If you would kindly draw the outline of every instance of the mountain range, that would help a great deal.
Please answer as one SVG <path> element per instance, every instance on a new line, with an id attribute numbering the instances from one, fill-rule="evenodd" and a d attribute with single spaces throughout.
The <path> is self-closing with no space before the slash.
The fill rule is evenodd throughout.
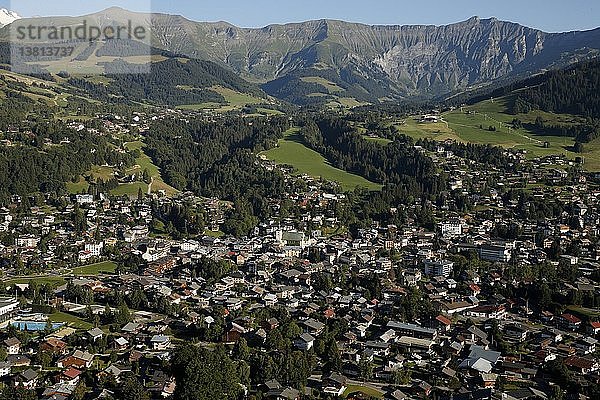
<path id="1" fill-rule="evenodd" d="M 118 8 L 111 8 L 88 17 L 102 22 L 131 20 L 152 25 L 153 47 L 175 54 L 210 61 L 261 87 L 270 95 L 298 104 L 317 103 L 350 98 L 360 102 L 373 102 L 408 98 L 438 98 L 483 85 L 507 83 L 548 69 L 561 67 L 600 55 L 600 29 L 562 33 L 549 33 L 493 18 L 485 19 L 474 17 L 462 22 L 445 26 L 375 26 L 331 20 L 320 20 L 253 28 L 240 28 L 225 22 L 208 23 L 192 21 L 181 16 L 162 14 L 137 14 Z"/>

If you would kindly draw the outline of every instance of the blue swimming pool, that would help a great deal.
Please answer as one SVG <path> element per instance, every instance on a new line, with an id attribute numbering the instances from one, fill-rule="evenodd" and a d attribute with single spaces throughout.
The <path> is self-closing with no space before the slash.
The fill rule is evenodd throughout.
<path id="1" fill-rule="evenodd" d="M 31 321 L 16 321 L 11 324 L 20 330 L 35 331 L 43 331 L 46 327 L 47 322 Z M 63 326 L 65 323 L 52 323 L 52 329 L 57 329 Z"/>

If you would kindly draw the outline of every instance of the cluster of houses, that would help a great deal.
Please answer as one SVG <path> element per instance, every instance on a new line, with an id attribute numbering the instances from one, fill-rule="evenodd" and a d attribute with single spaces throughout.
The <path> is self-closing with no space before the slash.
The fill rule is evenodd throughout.
<path id="1" fill-rule="evenodd" d="M 507 173 L 492 167 L 484 168 L 455 155 L 442 145 L 431 155 L 450 178 L 448 191 L 462 193 L 473 212 L 451 200 L 444 204 L 428 204 L 436 222 L 434 231 L 421 227 L 413 216 L 424 206 L 421 200 L 389 211 L 408 216 L 401 226 L 378 220 L 352 236 L 342 228 L 337 210 L 348 198 L 309 176 L 293 177 L 307 182 L 306 189 L 285 197 L 295 207 L 291 217 L 262 220 L 248 237 L 236 238 L 219 235 L 229 205 L 216 199 L 201 199 L 187 193 L 171 198 L 156 196 L 132 199 L 82 194 L 64 199 L 64 207 L 33 206 L 24 214 L 18 195 L 10 206 L 0 209 L 0 231 L 6 239 L 0 246 L 6 290 L 0 302 L 1 342 L 7 355 L 0 363 L 0 378 L 7 384 L 34 390 L 44 399 L 72 399 L 83 375 L 93 370 L 93 398 L 115 398 L 100 382 L 133 375 L 142 376 L 153 398 L 168 398 L 174 394 L 175 381 L 164 366 L 177 342 L 188 333 L 220 324 L 222 331 L 216 341 L 231 345 L 243 339 L 261 351 L 269 352 L 266 338 L 281 325 L 276 317 L 258 321 L 253 312 L 264 308 L 284 310 L 302 331 L 290 341 L 296 351 L 312 352 L 333 321 L 345 327 L 335 339 L 342 363 L 338 371 L 322 373 L 322 359 L 304 387 L 294 387 L 274 379 L 248 389 L 249 394 L 261 391 L 262 398 L 296 400 L 319 394 L 352 398 L 356 392 L 377 393 L 377 397 L 396 400 L 431 397 L 438 399 L 549 399 L 556 387 L 550 367 L 560 361 L 582 385 L 600 385 L 598 310 L 581 299 L 600 299 L 600 249 L 596 240 L 600 232 L 600 191 L 593 176 L 571 176 L 561 169 L 534 168 L 534 172 Z M 553 310 L 536 306 L 537 300 L 524 297 L 521 289 L 532 284 L 530 276 L 506 273 L 509 267 L 518 270 L 546 264 L 576 270 L 576 280 L 559 282 L 561 296 L 578 300 Z M 157 210 L 180 205 L 194 206 L 207 218 L 205 234 L 177 240 L 152 232 Z M 168 306 L 174 313 L 159 309 L 131 310 L 131 321 L 110 327 L 97 323 L 106 312 L 120 312 L 106 303 L 110 293 L 129 295 L 137 291 Z M 132 256 L 141 259 L 140 270 L 119 268 L 109 273 L 82 273 L 78 266 Z M 41 299 L 32 297 L 30 281 L 43 276 L 56 278 L 60 283 Z M 231 268 L 218 276 L 207 278 L 194 267 L 204 259 L 226 262 Z M 519 216 L 525 208 L 535 217 L 535 202 L 562 203 L 561 212 L 540 218 Z M 532 199 L 525 204 L 505 194 L 507 188 L 521 185 L 530 189 Z M 64 298 L 73 287 L 92 294 L 92 302 Z M 78 233 L 74 217 L 79 211 L 86 222 L 82 233 Z M 275 216 L 282 206 L 281 199 L 271 199 Z M 39 311 L 41 306 L 52 308 L 52 312 Z M 526 162 L 515 155 L 514 163 Z"/>

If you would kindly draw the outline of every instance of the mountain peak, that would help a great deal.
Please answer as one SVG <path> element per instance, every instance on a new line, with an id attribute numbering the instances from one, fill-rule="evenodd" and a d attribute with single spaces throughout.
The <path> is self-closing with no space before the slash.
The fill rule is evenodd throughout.
<path id="1" fill-rule="evenodd" d="M 121 7 L 113 6 L 100 11 L 90 15 L 94 16 L 98 16 L 111 18 L 116 19 L 128 19 L 126 18 L 135 19 L 140 18 L 146 16 L 150 14 L 149 10 L 148 12 L 142 11 L 138 12 L 129 10 Z"/>
<path id="2" fill-rule="evenodd" d="M 19 15 L 15 12 L 4 8 L 0 8 L 0 27 L 7 25 L 15 21 L 16 20 L 21 19 L 21 16 Z"/>

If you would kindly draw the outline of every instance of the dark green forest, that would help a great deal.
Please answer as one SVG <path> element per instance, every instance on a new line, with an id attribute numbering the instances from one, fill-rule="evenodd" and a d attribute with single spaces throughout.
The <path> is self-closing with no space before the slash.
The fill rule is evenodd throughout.
<path id="1" fill-rule="evenodd" d="M 150 73 L 119 73 L 123 71 L 129 71 L 134 67 L 117 62 L 106 65 L 109 84 L 94 83 L 84 78 L 77 78 L 73 77 L 68 80 L 69 84 L 82 90 L 96 99 L 107 101 L 120 98 L 132 102 L 148 102 L 161 105 L 176 105 L 195 104 L 207 102 L 225 103 L 225 99 L 219 94 L 208 89 L 212 86 L 218 85 L 245 93 L 249 93 L 259 96 L 264 96 L 259 88 L 243 80 L 233 73 L 211 62 L 199 60 L 187 60 L 183 61 L 175 58 L 152 64 Z"/>

